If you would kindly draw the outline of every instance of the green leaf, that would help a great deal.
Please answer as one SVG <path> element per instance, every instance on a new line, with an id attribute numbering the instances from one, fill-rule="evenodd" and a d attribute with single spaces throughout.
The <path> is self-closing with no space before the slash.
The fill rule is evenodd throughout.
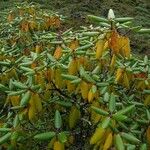
<path id="1" fill-rule="evenodd" d="M 61 74 L 61 75 L 64 79 L 72 81 L 75 80 L 80 79 L 78 77 L 73 75 Z"/>
<path id="2" fill-rule="evenodd" d="M 129 21 L 131 21 L 135 18 L 129 17 L 124 17 L 120 18 L 115 18 L 114 20 L 121 23 Z"/>
<path id="3" fill-rule="evenodd" d="M 137 119 L 136 121 L 141 124 L 144 125 L 149 124 L 149 120 L 145 119 Z"/>
<path id="4" fill-rule="evenodd" d="M 148 63 L 148 58 L 147 54 L 144 58 L 144 64 L 147 65 Z"/>
<path id="5" fill-rule="evenodd" d="M 56 109 L 55 116 L 55 128 L 59 129 L 60 127 L 61 129 L 62 123 L 62 119 L 59 111 L 57 110 Z"/>
<path id="6" fill-rule="evenodd" d="M 85 36 L 94 36 L 100 34 L 99 32 L 83 32 L 82 35 Z"/>
<path id="7" fill-rule="evenodd" d="M 72 33 L 72 28 L 69 29 L 62 33 L 63 36 L 68 34 L 69 32 L 70 34 L 70 30 Z"/>
<path id="8" fill-rule="evenodd" d="M 98 74 L 100 71 L 100 66 L 98 64 L 92 72 L 92 74 Z"/>
<path id="9" fill-rule="evenodd" d="M 94 85 L 92 85 L 91 90 L 92 93 L 96 93 L 97 89 L 98 88 Z"/>
<path id="10" fill-rule="evenodd" d="M 101 127 L 105 129 L 108 127 L 111 119 L 112 118 L 109 117 L 105 118 L 101 124 Z"/>
<path id="11" fill-rule="evenodd" d="M 72 103 L 71 102 L 61 101 L 58 101 L 54 102 L 65 107 L 71 107 L 72 105 Z"/>
<path id="12" fill-rule="evenodd" d="M 41 140 L 41 141 L 44 140 L 50 140 L 52 138 L 56 135 L 55 132 L 44 132 L 46 133 L 41 133 L 34 136 L 34 139 Z"/>
<path id="13" fill-rule="evenodd" d="M 84 50 L 89 48 L 94 45 L 92 44 L 87 44 L 85 45 L 80 47 L 75 50 L 76 51 Z"/>
<path id="14" fill-rule="evenodd" d="M 109 113 L 101 109 L 94 106 L 91 106 L 92 109 L 97 113 L 101 115 L 108 116 L 109 114 Z"/>
<path id="15" fill-rule="evenodd" d="M 17 114 L 14 119 L 13 123 L 13 127 L 16 128 L 19 124 L 19 118 L 18 114 Z"/>
<path id="16" fill-rule="evenodd" d="M 109 94 L 107 91 L 104 95 L 104 102 L 108 102 L 109 100 L 110 95 Z"/>
<path id="17" fill-rule="evenodd" d="M 135 105 L 130 105 L 132 106 L 128 106 L 128 107 L 121 110 L 116 113 L 117 116 L 117 114 L 120 115 L 118 114 L 122 115 L 128 113 L 134 109 L 135 107 Z"/>
<path id="18" fill-rule="evenodd" d="M 109 86 L 109 83 L 107 82 L 102 82 L 95 84 L 99 87 L 104 87 Z"/>
<path id="19" fill-rule="evenodd" d="M 150 33 L 150 29 L 141 29 L 137 32 L 143 34 L 148 33 L 149 34 Z"/>
<path id="20" fill-rule="evenodd" d="M 14 131 L 11 136 L 11 140 L 17 140 L 19 135 L 18 131 Z"/>
<path id="21" fill-rule="evenodd" d="M 121 135 L 123 138 L 132 143 L 136 144 L 140 143 L 140 140 L 138 139 L 133 135 L 129 133 L 126 133 L 122 132 Z"/>
<path id="22" fill-rule="evenodd" d="M 58 138 L 61 143 L 65 143 L 67 141 L 67 137 L 65 132 L 62 132 L 58 134 Z"/>
<path id="23" fill-rule="evenodd" d="M 8 95 L 11 96 L 20 95 L 24 93 L 25 92 L 27 91 L 25 90 L 21 90 L 19 91 L 8 91 Z"/>
<path id="24" fill-rule="evenodd" d="M 119 114 L 115 115 L 117 114 L 113 115 L 113 118 L 117 121 L 124 121 L 128 119 L 128 117 L 124 115 Z"/>
<path id="25" fill-rule="evenodd" d="M 52 41 L 49 43 L 54 44 L 58 45 L 56 44 L 62 44 L 64 42 L 60 41 Z"/>
<path id="26" fill-rule="evenodd" d="M 24 106 L 15 106 L 10 108 L 13 110 L 15 110 L 24 108 Z"/>
<path id="27" fill-rule="evenodd" d="M 5 134 L 4 136 L 0 137 L 0 145 L 6 142 L 10 139 L 11 135 L 10 131 L 9 133 Z"/>
<path id="28" fill-rule="evenodd" d="M 88 15 L 88 17 L 91 21 L 98 22 L 108 22 L 108 20 L 104 18 L 92 15 Z"/>
<path id="29" fill-rule="evenodd" d="M 16 81 L 13 81 L 13 85 L 17 87 L 18 88 L 23 89 L 27 89 L 28 87 L 24 84 L 20 82 Z"/>
<path id="30" fill-rule="evenodd" d="M 67 54 L 60 58 L 62 59 L 58 62 L 62 63 L 65 63 L 69 58 L 71 54 L 70 52 L 69 54 Z"/>
<path id="31" fill-rule="evenodd" d="M 140 149 L 141 150 L 149 150 L 147 148 L 147 144 L 143 143 L 145 144 L 141 144 Z"/>
<path id="32" fill-rule="evenodd" d="M 111 113 L 114 112 L 114 111 L 116 107 L 116 99 L 114 94 L 112 92 L 110 96 L 109 106 L 109 110 Z"/>
<path id="33" fill-rule="evenodd" d="M 47 53 L 47 56 L 50 61 L 55 62 L 56 60 L 51 54 Z"/>
<path id="34" fill-rule="evenodd" d="M 26 67 L 21 66 L 20 69 L 26 72 L 36 73 L 35 72 L 33 69 Z"/>
<path id="35" fill-rule="evenodd" d="M 73 80 L 69 83 L 75 84 L 79 84 L 82 80 L 79 78 L 74 80 Z"/>
<path id="36" fill-rule="evenodd" d="M 80 66 L 80 70 L 79 70 L 81 77 L 83 77 L 86 81 L 90 82 L 95 83 L 95 79 L 94 81 L 89 74 L 87 74 L 82 66 Z"/>
<path id="37" fill-rule="evenodd" d="M 150 122 L 150 111 L 147 109 L 146 110 L 147 118 Z"/>
<path id="38" fill-rule="evenodd" d="M 104 22 L 100 22 L 99 25 L 100 26 L 108 28 L 112 27 L 111 26 L 110 24 Z"/>
<path id="39" fill-rule="evenodd" d="M 150 94 L 150 90 L 145 90 L 144 89 L 143 94 Z"/>
<path id="40" fill-rule="evenodd" d="M 0 65 L 7 66 L 11 65 L 10 64 L 10 62 L 8 62 L 0 61 Z"/>
<path id="41" fill-rule="evenodd" d="M 20 104 L 20 106 L 26 106 L 28 104 L 31 97 L 31 92 L 29 91 L 27 91 L 22 97 Z"/>
<path id="42" fill-rule="evenodd" d="M 127 150 L 135 150 L 136 148 L 136 146 L 134 145 L 128 144 L 127 146 Z"/>
<path id="43" fill-rule="evenodd" d="M 125 150 L 125 147 L 121 137 L 118 133 L 117 135 L 114 136 L 115 142 L 115 146 L 117 150 Z"/>
<path id="44" fill-rule="evenodd" d="M 11 128 L 0 128 L 0 132 L 8 132 L 12 130 Z"/>
<path id="45" fill-rule="evenodd" d="M 23 66 L 24 67 L 29 66 L 34 62 L 32 61 L 27 61 L 29 62 L 20 63 L 19 66 Z"/>
<path id="46" fill-rule="evenodd" d="M 1 83 L 0 85 L 0 91 L 8 91 L 9 89 L 3 85 Z"/>

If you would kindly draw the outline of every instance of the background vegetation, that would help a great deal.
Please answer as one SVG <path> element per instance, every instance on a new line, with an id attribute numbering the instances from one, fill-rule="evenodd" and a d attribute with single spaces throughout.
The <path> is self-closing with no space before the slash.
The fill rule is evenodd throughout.
<path id="1" fill-rule="evenodd" d="M 106 17 L 108 11 L 111 7 L 114 10 L 117 17 L 130 16 L 131 16 L 135 18 L 135 24 L 144 26 L 145 27 L 150 27 L 150 12 L 149 14 L 150 6 L 150 1 L 148 0 L 27 0 L 30 2 L 36 2 L 40 4 L 43 9 L 54 10 L 52 11 L 58 12 L 63 15 L 68 17 L 68 26 L 71 27 L 77 28 L 82 25 L 88 24 L 86 17 L 86 15 L 91 14 L 99 16 L 103 16 Z M 150 50 L 150 45 L 147 43 L 150 43 L 150 35 L 148 34 L 143 36 L 141 35 L 130 35 L 130 37 L 132 42 L 131 44 L 134 52 L 137 53 L 137 52 L 141 54 L 141 55 L 146 54 L 150 55 L 149 48 Z M 21 2 L 25 0 L 1 0 L 0 3 L 0 10 L 3 10 L 12 7 L 14 2 Z"/>

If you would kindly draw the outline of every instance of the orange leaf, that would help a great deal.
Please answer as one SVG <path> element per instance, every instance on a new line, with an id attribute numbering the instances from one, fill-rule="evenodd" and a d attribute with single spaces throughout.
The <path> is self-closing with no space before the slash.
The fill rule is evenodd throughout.
<path id="1" fill-rule="evenodd" d="M 73 51 L 77 48 L 79 47 L 79 41 L 76 39 L 75 39 L 72 41 L 71 42 L 69 46 L 69 48 Z"/>
<path id="2" fill-rule="evenodd" d="M 14 18 L 14 16 L 13 12 L 10 12 L 7 18 L 8 22 L 12 22 Z"/>
<path id="3" fill-rule="evenodd" d="M 116 30 L 113 30 L 111 35 L 109 43 L 109 47 L 111 48 L 113 54 L 118 54 L 119 52 L 119 46 L 120 48 L 119 43 L 119 35 Z"/>
<path id="4" fill-rule="evenodd" d="M 54 54 L 54 58 L 59 59 L 62 55 L 62 48 L 59 46 L 57 46 L 55 51 Z"/>

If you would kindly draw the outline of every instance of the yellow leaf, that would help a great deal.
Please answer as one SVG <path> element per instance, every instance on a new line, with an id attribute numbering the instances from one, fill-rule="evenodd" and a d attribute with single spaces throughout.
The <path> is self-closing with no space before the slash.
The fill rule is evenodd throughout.
<path id="1" fill-rule="evenodd" d="M 28 12 L 30 15 L 34 15 L 36 12 L 35 8 L 31 6 L 28 8 Z"/>
<path id="2" fill-rule="evenodd" d="M 29 106 L 28 115 L 30 121 L 33 122 L 35 121 L 36 117 L 36 109 L 34 100 L 32 96 L 31 97 L 31 98 L 29 102 Z"/>
<path id="3" fill-rule="evenodd" d="M 65 85 L 63 78 L 62 80 L 61 72 L 62 74 L 61 69 L 57 68 L 55 70 L 54 77 L 55 83 L 58 88 L 63 88 Z"/>
<path id="4" fill-rule="evenodd" d="M 88 99 L 89 86 L 88 85 L 85 81 L 82 81 L 80 85 L 81 94 L 83 99 L 86 100 Z"/>
<path id="5" fill-rule="evenodd" d="M 69 46 L 69 48 L 73 51 L 77 48 L 79 47 L 79 41 L 76 39 L 75 39 L 72 41 L 71 42 Z"/>
<path id="6" fill-rule="evenodd" d="M 146 106 L 150 105 L 150 95 L 147 95 L 144 101 L 144 105 Z"/>
<path id="7" fill-rule="evenodd" d="M 76 58 L 73 58 L 69 64 L 68 69 L 68 73 L 71 75 L 75 75 L 78 71 L 78 63 Z"/>
<path id="8" fill-rule="evenodd" d="M 115 65 L 116 59 L 116 55 L 114 53 L 111 60 L 110 69 L 113 70 Z"/>
<path id="9" fill-rule="evenodd" d="M 42 51 L 40 43 L 39 45 L 38 43 L 35 47 L 35 51 L 36 53 L 40 53 Z"/>
<path id="10" fill-rule="evenodd" d="M 32 20 L 32 21 L 29 22 L 29 26 L 30 30 L 35 30 L 37 27 L 37 23 L 36 22 Z"/>
<path id="11" fill-rule="evenodd" d="M 89 103 L 93 101 L 95 94 L 90 90 L 88 93 L 88 101 Z"/>
<path id="12" fill-rule="evenodd" d="M 80 118 L 81 114 L 79 109 L 77 107 L 73 106 L 72 106 L 69 116 L 69 126 L 71 129 L 74 128 Z"/>
<path id="13" fill-rule="evenodd" d="M 46 88 L 43 95 L 41 95 L 43 100 L 47 100 L 45 101 L 49 100 L 52 92 L 52 90 L 51 92 L 52 86 L 49 82 L 47 85 L 46 83 Z"/>
<path id="14" fill-rule="evenodd" d="M 96 59 L 99 59 L 102 55 L 103 54 L 105 41 L 101 39 L 97 41 L 96 46 Z"/>
<path id="15" fill-rule="evenodd" d="M 126 72 L 124 72 L 123 75 L 123 81 L 124 79 L 123 83 L 126 88 L 130 88 L 129 80 Z"/>
<path id="16" fill-rule="evenodd" d="M 48 149 L 52 149 L 56 140 L 56 136 L 54 137 L 50 140 L 50 141 L 48 145 Z"/>
<path id="17" fill-rule="evenodd" d="M 102 140 L 105 133 L 105 129 L 101 127 L 98 127 L 95 132 L 92 136 L 90 140 L 90 144 L 93 145 L 91 144 L 96 144 L 97 142 Z"/>
<path id="18" fill-rule="evenodd" d="M 10 96 L 9 98 L 12 104 L 12 106 L 19 106 L 20 102 L 20 96 Z"/>
<path id="19" fill-rule="evenodd" d="M 112 133 L 113 132 L 110 132 L 105 141 L 103 148 L 103 150 L 107 150 L 111 147 L 113 138 Z"/>
<path id="20" fill-rule="evenodd" d="M 70 135 L 68 141 L 69 139 L 69 143 L 72 144 L 74 143 L 75 137 L 72 135 Z"/>
<path id="21" fill-rule="evenodd" d="M 136 88 L 139 90 L 144 90 L 145 88 L 145 82 L 143 81 L 138 81 L 136 84 Z"/>
<path id="22" fill-rule="evenodd" d="M 94 92 L 92 89 L 94 87 L 96 87 L 94 84 L 89 91 L 88 94 L 88 101 L 89 103 L 92 102 L 96 95 L 97 90 L 96 88 Z"/>
<path id="23" fill-rule="evenodd" d="M 118 68 L 116 74 L 115 82 L 118 82 L 116 83 L 120 82 L 121 78 L 122 80 L 122 74 L 123 76 L 124 69 L 120 68 Z"/>
<path id="24" fill-rule="evenodd" d="M 55 141 L 54 144 L 53 150 L 64 150 L 65 149 L 64 144 L 59 142 L 60 141 Z"/>
<path id="25" fill-rule="evenodd" d="M 104 45 L 104 50 L 108 49 L 109 48 L 109 44 L 107 40 Z"/>
<path id="26" fill-rule="evenodd" d="M 36 110 L 36 112 L 41 112 L 42 110 L 42 104 L 40 96 L 36 93 L 34 93 L 32 97 L 34 101 Z"/>
<path id="27" fill-rule="evenodd" d="M 43 90 L 45 87 L 45 81 L 44 76 L 42 71 L 38 72 L 35 76 L 35 82 L 40 85 Z"/>
<path id="28" fill-rule="evenodd" d="M 76 85 L 71 83 L 70 81 L 67 81 L 67 89 L 69 93 L 75 91 L 76 87 Z"/>
<path id="29" fill-rule="evenodd" d="M 130 50 L 131 52 L 130 47 L 130 41 L 128 37 L 120 36 L 120 41 L 119 39 L 120 45 L 120 49 L 119 47 L 120 51 L 120 54 L 125 57 L 130 58 Z"/>

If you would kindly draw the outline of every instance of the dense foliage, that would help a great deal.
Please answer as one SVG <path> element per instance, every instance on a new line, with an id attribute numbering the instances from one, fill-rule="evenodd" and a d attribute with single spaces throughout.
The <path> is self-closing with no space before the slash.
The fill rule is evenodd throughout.
<path id="1" fill-rule="evenodd" d="M 91 15 L 87 17 L 94 22 L 98 22 L 99 27 L 82 27 L 78 30 L 69 29 L 64 31 L 62 23 L 63 17 L 49 11 L 44 11 L 35 6 L 28 4 L 18 6 L 8 14 L 7 18 L 4 18 L 1 25 L 0 46 L 0 105 L 1 109 L 0 124 L 0 145 L 5 149 L 52 149 L 56 150 L 73 149 L 94 149 L 107 150 L 112 148 L 118 150 L 122 150 L 126 149 L 131 150 L 137 149 L 146 150 L 150 149 L 150 68 L 150 61 L 146 55 L 142 60 L 131 54 L 130 41 L 128 37 L 129 32 L 147 33 L 150 29 L 141 29 L 141 26 L 133 27 L 132 22 L 133 18 L 128 17 L 124 18 L 115 18 L 113 11 L 109 10 L 107 19 Z M 118 32 L 123 28 L 129 29 L 124 35 Z"/>

